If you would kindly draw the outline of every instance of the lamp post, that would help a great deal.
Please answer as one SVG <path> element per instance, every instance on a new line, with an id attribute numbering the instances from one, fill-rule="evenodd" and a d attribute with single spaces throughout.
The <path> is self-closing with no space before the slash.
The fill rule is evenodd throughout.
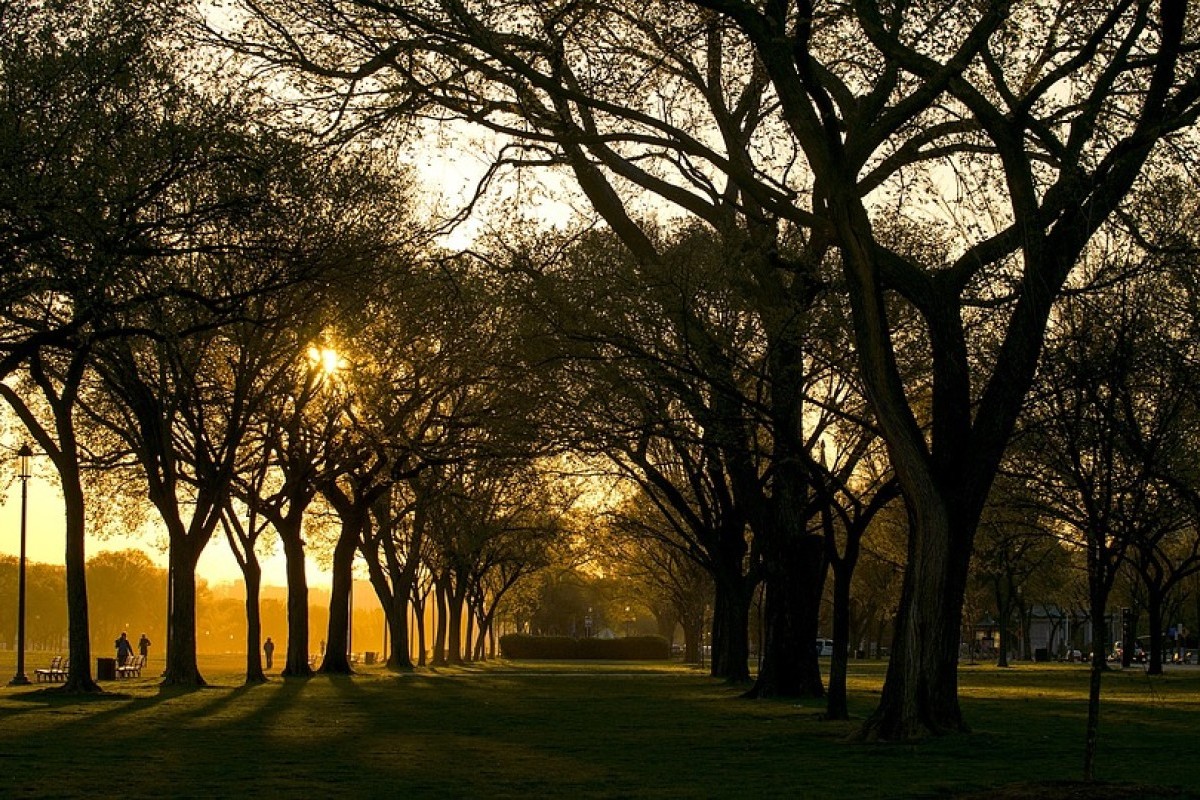
<path id="1" fill-rule="evenodd" d="M 10 686 L 28 685 L 30 682 L 24 671 L 26 599 L 26 526 L 27 484 L 30 476 L 29 461 L 33 453 L 28 444 L 23 444 L 17 453 L 19 470 L 18 476 L 21 481 L 20 534 L 18 591 L 18 618 L 16 674 L 9 683 Z"/>
<path id="2" fill-rule="evenodd" d="M 353 578 L 351 574 L 350 588 L 348 596 L 347 647 L 347 661 L 351 660 L 353 656 L 353 631 L 354 611 L 353 607 L 354 603 Z M 353 569 L 353 564 L 351 567 L 351 573 Z"/>

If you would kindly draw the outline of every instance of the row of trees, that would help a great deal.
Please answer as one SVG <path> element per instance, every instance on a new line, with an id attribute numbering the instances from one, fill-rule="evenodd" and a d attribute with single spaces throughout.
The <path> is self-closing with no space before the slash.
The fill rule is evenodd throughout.
<path id="1" fill-rule="evenodd" d="M 277 538 L 288 561 L 287 675 L 310 674 L 306 549 L 325 548 L 333 583 L 324 671 L 345 671 L 349 593 L 355 552 L 365 556 L 373 583 L 390 614 L 393 667 L 408 665 L 407 607 L 432 592 L 443 609 L 433 651 L 438 659 L 461 659 L 464 607 L 487 633 L 492 605 L 525 570 L 545 559 L 546 540 L 561 527 L 572 496 L 534 481 L 537 395 L 514 387 L 508 374 L 521 363 L 491 287 L 463 261 L 430 261 L 426 230 L 410 215 L 405 175 L 371 150 L 318 148 L 264 98 L 217 86 L 207 64 L 182 58 L 187 49 L 170 11 L 154 4 L 92 3 L 63 8 L 21 1 L 4 5 L 0 155 L 0 225 L 4 302 L 0 393 L 57 472 L 66 507 L 66 584 L 72 660 L 66 690 L 92 690 L 85 551 L 88 528 L 138 525 L 150 514 L 166 532 L 169 543 L 166 683 L 203 684 L 196 662 L 196 561 L 213 536 L 224 534 L 243 568 L 247 590 L 247 680 L 262 680 L 259 541 Z"/>
<path id="2" fill-rule="evenodd" d="M 481 125 L 500 138 L 496 167 L 554 165 L 570 176 L 638 270 L 652 272 L 671 262 L 678 239 L 656 235 L 647 199 L 702 226 L 739 302 L 764 306 L 759 339 L 723 349 L 683 313 L 665 318 L 687 336 L 689 364 L 713 379 L 688 410 L 696 425 L 692 476 L 710 476 L 716 455 L 732 465 L 751 428 L 722 389 L 744 377 L 731 353 L 757 347 L 774 391 L 757 396 L 771 460 L 717 481 L 695 480 L 690 490 L 709 530 L 752 528 L 767 591 L 768 642 L 785 650 L 811 632 L 816 580 L 827 564 L 836 580 L 857 554 L 853 535 L 836 554 L 806 524 L 815 497 L 830 528 L 854 529 L 830 501 L 837 485 L 820 471 L 804 390 L 826 360 L 821 342 L 854 356 L 854 384 L 870 410 L 869 423 L 908 511 L 909 541 L 893 653 L 880 706 L 863 733 L 868 737 L 897 738 L 963 728 L 956 678 L 962 608 L 976 532 L 1033 383 L 1060 297 L 1078 287 L 1075 275 L 1124 221 L 1121 205 L 1142 180 L 1179 175 L 1192 160 L 1200 84 L 1195 62 L 1195 17 L 1185 0 L 1089 6 L 1066 2 L 974 4 L 696 0 L 686 3 L 485 3 L 274 0 L 243 4 L 239 29 L 208 19 L 222 40 L 258 62 L 285 69 L 316 104 L 348 110 L 354 125 L 386 124 L 422 112 Z M 729 557 L 739 568 L 719 581 L 718 629 L 742 619 L 746 560 Z M 812 680 L 811 662 L 801 656 L 776 661 L 767 653 L 759 682 Z M 830 295 L 844 339 L 820 336 L 825 321 L 814 302 Z M 604 369 L 621 368 L 627 342 L 604 342 Z M 659 476 L 639 465 L 639 478 L 669 494 Z M 788 664 L 802 664 L 801 674 L 784 677 Z"/>
<path id="3" fill-rule="evenodd" d="M 391 667 L 407 667 L 407 608 L 433 590 L 447 659 L 478 650 L 505 594 L 550 557 L 578 558 L 583 531 L 569 512 L 600 485 L 584 466 L 625 488 L 606 508 L 605 558 L 654 578 L 695 649 L 711 592 L 713 675 L 746 682 L 751 600 L 761 586 L 764 638 L 753 694 L 826 694 L 813 648 L 827 579 L 833 598 L 829 715 L 844 716 L 846 651 L 856 603 L 891 609 L 880 586 L 900 575 L 888 680 L 865 737 L 898 738 L 962 729 L 956 674 L 971 559 L 996 572 L 977 531 L 1025 526 L 1086 557 L 1093 620 L 1101 619 L 1117 565 L 1130 564 L 1165 597 L 1193 568 L 1197 484 L 1182 453 L 1195 440 L 1193 246 L 1184 229 L 1199 85 L 1187 2 L 1121 2 L 1109 10 L 1049 1 L 1030 4 L 708 3 L 425 4 L 272 0 L 196 21 L 246 75 L 251 90 L 219 95 L 197 61 L 184 74 L 176 31 L 138 4 L 48 15 L 37 2 L 8 4 L 4 146 L 4 396 L 55 464 L 67 496 L 72 653 L 87 635 L 82 564 L 86 486 L 139 486 L 171 535 L 169 681 L 201 682 L 194 659 L 194 561 L 220 528 L 247 572 L 248 679 L 259 679 L 256 546 L 269 529 L 289 557 L 288 675 L 307 674 L 305 532 L 327 524 L 333 586 L 325 671 L 344 671 L 345 604 L 355 553 L 363 556 L 392 628 Z M 428 115 L 484 126 L 497 155 L 485 179 L 551 169 L 591 207 L 570 230 L 531 230 L 499 218 L 471 254 L 439 257 L 405 199 L 410 191 L 388 148 Z M 869 576 L 857 570 L 873 526 L 905 530 L 902 548 L 871 552 Z M 333 148 L 315 148 L 315 120 L 332 121 Z M 86 659 L 72 661 L 72 687 L 87 688 Z"/>

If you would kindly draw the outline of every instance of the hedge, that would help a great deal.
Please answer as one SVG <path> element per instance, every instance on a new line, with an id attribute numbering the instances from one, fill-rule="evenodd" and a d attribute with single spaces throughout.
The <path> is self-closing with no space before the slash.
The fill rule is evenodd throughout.
<path id="1" fill-rule="evenodd" d="M 670 648 L 669 642 L 661 636 L 642 636 L 608 639 L 590 638 L 578 639 L 562 636 L 534 636 L 523 634 L 508 634 L 501 637 L 500 644 L 502 655 L 510 659 L 597 660 L 668 660 Z"/>

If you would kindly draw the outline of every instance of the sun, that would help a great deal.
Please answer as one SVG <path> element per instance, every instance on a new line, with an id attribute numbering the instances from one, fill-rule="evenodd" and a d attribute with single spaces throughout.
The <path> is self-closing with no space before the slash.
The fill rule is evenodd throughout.
<path id="1" fill-rule="evenodd" d="M 327 346 L 314 346 L 308 348 L 308 357 L 311 365 L 327 375 L 333 375 L 346 367 L 346 360 L 334 349 Z"/>

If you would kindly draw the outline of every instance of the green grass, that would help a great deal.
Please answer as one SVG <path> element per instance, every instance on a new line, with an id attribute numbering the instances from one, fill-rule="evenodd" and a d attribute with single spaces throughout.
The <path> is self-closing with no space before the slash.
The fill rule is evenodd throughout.
<path id="1" fill-rule="evenodd" d="M 0 687 L 0 797 L 233 797 L 646 797 L 665 798 L 942 797 L 1015 783 L 1079 778 L 1087 671 L 1078 665 L 964 666 L 961 672 L 963 705 L 974 732 L 907 745 L 853 745 L 845 740 L 859 723 L 822 723 L 820 702 L 746 701 L 735 690 L 681 665 L 509 662 L 394 676 L 370 666 L 354 678 L 323 678 L 241 687 L 236 656 L 202 659 L 201 666 L 212 686 L 198 691 L 161 690 L 153 677 L 104 684 L 111 694 L 96 698 L 59 697 L 35 687 Z M 1099 764 L 1102 780 L 1183 786 L 1200 797 L 1200 771 L 1194 763 L 1200 714 L 1200 669 L 1150 680 L 1140 670 L 1106 675 Z M 853 663 L 851 709 L 860 719 L 874 707 L 882 678 L 882 664 Z M 12 676 L 12 654 L 0 654 L 0 676 Z M 35 653 L 26 659 L 28 672 L 50 659 Z"/>

